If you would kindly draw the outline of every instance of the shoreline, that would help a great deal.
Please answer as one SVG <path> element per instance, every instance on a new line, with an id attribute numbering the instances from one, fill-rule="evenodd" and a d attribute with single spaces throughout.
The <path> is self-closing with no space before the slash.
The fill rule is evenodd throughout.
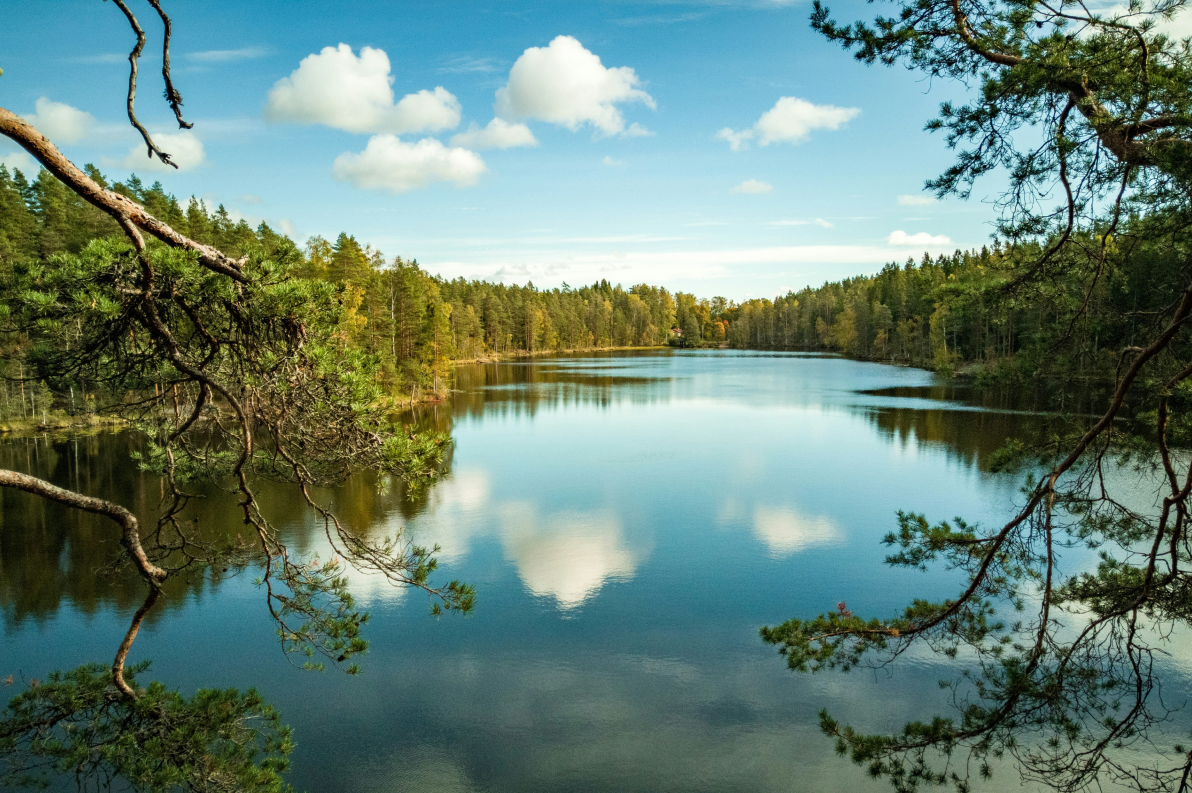
<path id="1" fill-rule="evenodd" d="M 66 433 L 91 430 L 100 431 L 128 426 L 128 420 L 116 417 L 103 417 L 92 414 L 86 414 L 82 416 L 71 416 L 64 414 L 48 415 L 44 420 L 19 419 L 0 423 L 0 435 L 9 436 L 18 436 L 53 433 Z"/>
<path id="2" fill-rule="evenodd" d="M 652 345 L 646 346 L 589 347 L 585 348 L 537 350 L 533 351 L 519 350 L 466 359 L 456 359 L 451 361 L 452 366 L 463 364 L 497 363 L 505 361 L 524 358 L 545 357 L 553 355 L 565 355 L 578 353 L 668 349 L 668 345 Z"/>
<path id="3" fill-rule="evenodd" d="M 668 345 L 642 346 L 592 347 L 587 348 L 539 350 L 533 351 L 519 350 L 465 359 L 454 359 L 449 362 L 452 369 L 459 365 L 470 365 L 499 363 L 513 360 L 586 353 L 638 350 L 648 350 L 667 349 Z M 409 410 L 420 405 L 433 405 L 445 401 L 453 390 L 449 386 L 444 392 L 430 396 L 424 396 L 417 399 L 405 398 L 393 401 L 392 407 L 401 410 Z"/>

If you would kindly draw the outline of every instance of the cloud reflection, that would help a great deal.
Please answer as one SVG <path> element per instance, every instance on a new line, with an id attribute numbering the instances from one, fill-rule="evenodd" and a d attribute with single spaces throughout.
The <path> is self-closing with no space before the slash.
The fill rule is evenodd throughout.
<path id="1" fill-rule="evenodd" d="M 554 597 L 560 609 L 568 610 L 579 605 L 600 589 L 610 579 L 631 577 L 637 566 L 637 561 L 628 549 L 619 519 L 611 513 L 567 511 L 543 518 L 532 504 L 521 502 L 503 505 L 500 509 L 501 534 L 507 558 L 515 563 L 523 583 L 534 595 Z"/>
<path id="2" fill-rule="evenodd" d="M 401 533 L 404 539 L 423 546 L 441 545 L 439 560 L 446 561 L 460 557 L 468 551 L 471 537 L 478 533 L 475 527 L 489 501 L 490 483 L 486 472 L 476 469 L 463 469 L 437 482 L 430 495 L 427 521 L 407 521 L 399 509 L 391 509 L 384 519 L 384 523 L 376 527 L 373 539 L 378 539 L 381 534 L 391 536 Z M 363 600 L 395 602 L 404 598 L 410 590 L 403 586 L 395 586 L 382 575 L 358 571 L 349 564 L 344 564 L 343 573 L 348 579 L 354 596 Z M 334 555 L 322 533 L 322 525 L 315 515 L 308 515 L 307 520 L 312 530 L 309 551 L 318 554 L 321 560 L 330 560 Z"/>
<path id="3" fill-rule="evenodd" d="M 536 596 L 553 598 L 560 610 L 574 609 L 598 592 L 609 580 L 631 578 L 644 555 L 630 549 L 620 518 L 610 510 L 569 510 L 546 514 L 532 501 L 492 503 L 489 473 L 481 469 L 460 469 L 436 485 L 431 497 L 430 509 L 415 523 L 415 540 L 423 545 L 441 545 L 440 559 L 459 559 L 468 554 L 474 538 L 496 535 L 501 542 L 505 558 L 514 564 L 525 587 Z"/>
<path id="4" fill-rule="evenodd" d="M 609 644 L 612 633 L 589 634 L 528 652 L 518 646 L 520 636 L 479 656 L 443 649 L 409 648 L 379 675 L 385 699 L 370 696 L 366 711 L 393 750 L 368 754 L 371 744 L 354 745 L 338 755 L 343 788 L 370 793 L 441 791 L 451 793 L 501 789 L 627 793 L 666 791 L 740 791 L 744 793 L 886 793 L 890 786 L 836 756 L 816 726 L 815 711 L 830 701 L 834 717 L 878 731 L 900 729 L 907 713 L 946 712 L 947 702 L 934 681 L 954 673 L 952 666 L 926 665 L 910 668 L 892 678 L 848 674 L 795 678 L 778 662 L 756 663 L 754 647 L 742 655 L 709 653 L 707 647 L 735 641 L 713 624 L 702 630 L 665 634 L 653 654 L 621 653 Z M 984 791 L 1024 791 L 1015 770 L 1004 762 Z"/>
<path id="5" fill-rule="evenodd" d="M 824 516 L 806 516 L 789 507 L 757 506 L 754 511 L 753 522 L 754 533 L 768 548 L 772 556 L 785 557 L 813 547 L 836 544 L 843 541 L 843 534 L 837 525 L 830 519 Z"/>

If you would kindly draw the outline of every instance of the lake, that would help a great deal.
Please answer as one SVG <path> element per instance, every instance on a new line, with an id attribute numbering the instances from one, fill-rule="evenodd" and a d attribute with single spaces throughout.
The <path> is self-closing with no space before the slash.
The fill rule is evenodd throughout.
<path id="1" fill-rule="evenodd" d="M 816 724 L 820 708 L 866 731 L 889 730 L 947 709 L 936 680 L 954 678 L 961 668 L 924 653 L 909 653 L 890 669 L 810 676 L 788 672 L 783 659 L 757 637 L 759 627 L 830 610 L 840 601 L 861 615 L 889 616 L 915 597 L 943 598 L 959 591 L 955 574 L 890 569 L 882 540 L 901 509 L 989 524 L 1004 520 L 1020 501 L 1021 476 L 990 473 L 990 456 L 1012 436 L 1040 431 L 1047 419 L 969 395 L 926 372 L 813 354 L 658 350 L 459 366 L 451 400 L 418 409 L 416 423 L 449 430 L 454 440 L 449 470 L 428 492 L 413 500 L 396 483 L 365 473 L 322 496 L 353 526 L 380 534 L 404 527 L 414 542 L 442 546 L 440 575 L 473 583 L 478 591 L 475 613 L 431 618 L 426 595 L 391 589 L 366 576 L 353 576 L 353 589 L 372 612 L 361 676 L 302 672 L 283 657 L 252 572 L 216 580 L 173 581 L 134 646 L 132 660 L 153 659 L 152 676 L 188 693 L 199 687 L 257 687 L 296 730 L 292 784 L 308 791 L 854 791 L 888 789 L 836 756 Z M 3 492 L 0 531 L 0 676 L 43 677 L 50 670 L 110 659 L 142 595 L 139 582 L 99 579 L 93 572 L 119 546 L 113 527 L 12 492 Z M 160 482 L 136 471 L 127 456 L 138 442 L 126 434 L 8 439 L 2 464 L 119 501 L 149 516 L 161 495 Z M 295 548 L 319 551 L 318 527 L 287 487 L 266 487 L 260 496 Z M 239 531 L 234 499 L 214 494 L 200 505 L 201 524 L 218 533 Z M 1175 658 L 1164 691 L 1189 691 L 1189 664 Z M 1017 776 L 1006 767 L 985 790 L 1021 790 Z"/>

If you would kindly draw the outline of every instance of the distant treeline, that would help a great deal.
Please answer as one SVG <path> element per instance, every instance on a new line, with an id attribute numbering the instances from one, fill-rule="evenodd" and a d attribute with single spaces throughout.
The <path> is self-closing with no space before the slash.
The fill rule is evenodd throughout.
<path id="1" fill-rule="evenodd" d="M 875 275 L 855 277 L 767 300 L 752 300 L 709 313 L 714 330 L 704 332 L 708 339 L 724 333 L 731 346 L 743 348 L 829 349 L 857 357 L 910 363 L 948 372 L 967 364 L 988 375 L 1019 377 L 1048 373 L 1090 377 L 1112 376 L 1123 350 L 1132 347 L 1179 297 L 1190 267 L 1189 246 L 1181 228 L 1173 232 L 1160 218 L 1134 219 L 1107 243 L 1102 260 L 1100 236 L 1088 234 L 1076 239 L 1081 259 L 1058 259 L 1050 264 L 1043 277 L 1023 279 L 1024 263 L 1040 260 L 1046 248 L 1037 244 L 963 252 L 887 266 Z"/>
<path id="2" fill-rule="evenodd" d="M 626 289 L 604 281 L 588 286 L 549 289 L 438 277 L 399 257 L 390 259 L 346 233 L 332 241 L 313 236 L 302 249 L 263 222 L 255 228 L 193 198 L 183 204 L 156 183 L 146 187 L 136 176 L 110 186 L 187 235 L 236 256 L 255 252 L 292 261 L 295 274 L 339 284 L 349 316 L 342 331 L 346 341 L 377 356 L 390 394 L 404 398 L 443 392 L 450 362 L 528 352 L 678 344 L 687 346 L 726 345 L 739 348 L 823 349 L 876 360 L 899 361 L 948 371 L 964 364 L 982 364 L 987 371 L 1030 372 L 1044 364 L 1064 366 L 1068 372 L 1105 374 L 1140 323 L 1171 301 L 1186 259 L 1179 246 L 1125 233 L 1112 245 L 1104 271 L 1087 291 L 1087 272 L 1058 268 L 1046 283 L 1016 284 L 1017 263 L 1040 253 L 1038 248 L 986 249 L 888 265 L 878 273 L 739 304 L 718 296 L 708 299 L 643 284 Z M 79 253 L 92 239 L 123 234 L 110 217 L 86 203 L 43 169 L 33 181 L 0 165 L 0 278 L 17 264 L 44 261 L 59 253 Z M 18 395 L 8 390 L 0 394 L 0 415 L 45 411 L 47 393 L 29 386 L 19 396 L 20 408 L 8 407 Z M 110 184 L 96 168 L 87 166 L 88 175 L 105 186 Z M 1052 352 L 1065 339 L 1062 354 Z"/>

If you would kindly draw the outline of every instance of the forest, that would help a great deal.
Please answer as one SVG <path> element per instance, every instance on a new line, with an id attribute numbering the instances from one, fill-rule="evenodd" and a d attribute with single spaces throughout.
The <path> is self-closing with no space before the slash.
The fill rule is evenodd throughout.
<path id="1" fill-rule="evenodd" d="M 666 345 L 832 351 L 859 358 L 907 363 L 951 374 L 959 370 L 994 379 L 1019 378 L 1044 371 L 1097 378 L 1112 373 L 1116 352 L 1177 292 L 1180 272 L 1155 242 L 1124 227 L 1108 254 L 1120 261 L 1087 288 L 1083 279 L 1054 277 L 1041 284 L 1017 278 L 1021 263 L 1038 254 L 1040 245 L 993 246 L 886 265 L 881 271 L 739 304 L 723 297 L 704 298 L 643 283 L 626 288 L 603 281 L 587 286 L 550 289 L 431 275 L 414 260 L 390 257 L 344 232 L 333 241 L 315 235 L 301 247 L 263 222 L 255 229 L 220 206 L 213 210 L 196 198 L 180 201 L 157 183 L 147 186 L 135 176 L 110 186 L 194 239 L 240 257 L 254 250 L 289 261 L 300 276 L 335 284 L 346 311 L 339 335 L 345 344 L 376 358 L 385 390 L 396 403 L 437 397 L 450 387 L 451 362 L 555 351 Z M 0 166 L 0 272 L 8 279 L 63 254 L 77 254 L 93 240 L 122 234 L 112 218 L 84 201 L 44 169 L 33 179 Z M 46 382 L 12 360 L 0 400 L 0 419 L 34 418 L 58 405 L 75 413 L 78 383 Z M 110 182 L 92 165 L 86 173 L 105 187 Z"/>
<path id="2" fill-rule="evenodd" d="M 1056 277 L 1043 283 L 1023 282 L 1021 264 L 1038 255 L 1043 245 L 1027 244 L 1010 249 L 997 246 L 889 264 L 879 272 L 807 288 L 768 300 L 755 298 L 712 315 L 714 339 L 725 335 L 732 347 L 771 349 L 828 349 L 858 358 L 909 363 L 949 374 L 961 369 L 991 379 L 1015 379 L 1041 372 L 1097 378 L 1110 376 L 1122 346 L 1132 346 L 1137 330 L 1179 294 L 1182 269 L 1173 263 L 1170 249 L 1155 241 L 1143 244 L 1126 231 L 1111 254 L 1121 261 L 1090 286 L 1077 278 Z"/>
<path id="3" fill-rule="evenodd" d="M 340 332 L 343 342 L 376 357 L 387 394 L 415 400 L 444 392 L 451 361 L 504 356 L 511 353 L 663 345 L 672 337 L 671 327 L 684 326 L 699 335 L 709 303 L 644 284 L 625 289 L 602 281 L 587 287 L 550 289 L 439 277 L 427 273 L 417 262 L 385 257 L 381 252 L 343 232 L 332 242 L 316 235 L 301 248 L 263 222 L 254 229 L 244 219 L 234 220 L 222 205 L 212 211 L 195 197 L 183 203 L 165 192 L 159 182 L 146 187 L 135 175 L 125 183 L 110 184 L 94 166 L 86 166 L 87 174 L 100 184 L 130 198 L 193 239 L 239 257 L 254 251 L 288 261 L 299 276 L 337 284 L 346 312 Z M 78 254 L 94 239 L 123 235 L 115 221 L 76 195 L 44 169 L 34 179 L 0 166 L 0 272 L 9 280 L 63 254 Z M 16 382 L 0 398 L 2 418 L 40 413 L 54 397 L 40 382 L 28 382 L 23 371 L 8 373 Z M 66 395 L 74 383 L 49 383 L 53 391 Z"/>

